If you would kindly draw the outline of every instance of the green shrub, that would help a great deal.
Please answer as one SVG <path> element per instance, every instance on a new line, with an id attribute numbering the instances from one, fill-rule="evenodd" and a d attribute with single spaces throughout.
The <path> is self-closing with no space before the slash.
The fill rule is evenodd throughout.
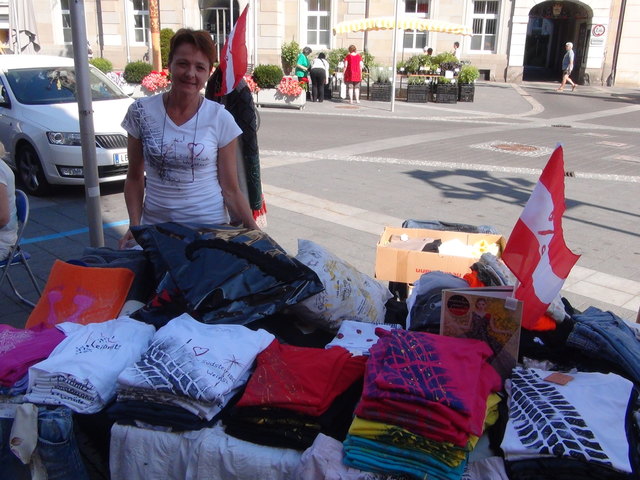
<path id="1" fill-rule="evenodd" d="M 391 74 L 387 67 L 374 67 L 370 73 L 371 78 L 374 83 L 386 84 L 391 82 Z"/>
<path id="2" fill-rule="evenodd" d="M 167 69 L 168 65 L 168 59 L 170 48 L 170 41 L 173 36 L 175 32 L 169 28 L 163 28 L 160 32 L 160 41 L 161 57 L 162 67 Z"/>
<path id="3" fill-rule="evenodd" d="M 136 62 L 131 62 L 126 65 L 123 74 L 124 79 L 129 83 L 137 84 L 141 83 L 142 79 L 152 71 L 153 69 L 152 65 L 146 62 L 142 61 L 134 61 Z"/>
<path id="4" fill-rule="evenodd" d="M 268 64 L 266 65 L 259 65 L 254 68 L 253 75 L 254 80 L 261 89 L 275 88 L 281 81 L 284 75 L 283 70 L 277 65 Z"/>
<path id="5" fill-rule="evenodd" d="M 104 58 L 93 58 L 89 60 L 89 63 L 94 66 L 105 74 L 110 72 L 114 69 L 113 68 L 112 62 Z"/>
<path id="6" fill-rule="evenodd" d="M 290 73 L 296 65 L 298 57 L 301 51 L 300 46 L 295 40 L 291 40 L 293 41 L 287 43 L 283 43 L 281 47 L 281 55 L 282 65 L 285 71 Z"/>
<path id="7" fill-rule="evenodd" d="M 329 62 L 330 72 L 335 72 L 337 69 L 340 62 L 344 60 L 349 51 L 345 48 L 337 48 L 330 50 L 326 53 L 326 60 Z"/>
<path id="8" fill-rule="evenodd" d="M 427 83 L 427 78 L 424 76 L 417 75 L 413 76 L 408 77 L 408 85 L 426 85 Z"/>
<path id="9" fill-rule="evenodd" d="M 458 82 L 461 83 L 468 84 L 472 83 L 479 78 L 479 72 L 478 68 L 472 65 L 463 65 L 460 69 L 458 76 Z"/>
<path id="10" fill-rule="evenodd" d="M 369 53 L 368 51 L 364 51 L 361 55 L 362 57 L 363 63 L 366 69 L 368 70 L 375 65 L 375 60 L 374 56 Z"/>

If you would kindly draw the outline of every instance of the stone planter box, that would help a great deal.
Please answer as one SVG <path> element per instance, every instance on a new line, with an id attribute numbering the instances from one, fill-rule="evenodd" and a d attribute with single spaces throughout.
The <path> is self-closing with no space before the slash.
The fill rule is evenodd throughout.
<path id="1" fill-rule="evenodd" d="M 391 97 L 392 87 L 391 83 L 385 84 L 377 84 L 373 83 L 369 88 L 369 94 L 370 100 L 376 101 L 380 101 L 391 102 Z"/>
<path id="2" fill-rule="evenodd" d="M 163 89 L 159 89 L 153 92 L 151 92 L 140 85 L 142 84 L 127 84 L 127 86 L 121 89 L 128 95 L 133 98 L 138 98 L 148 96 L 152 96 L 157 94 L 161 94 L 170 90 L 170 86 Z"/>
<path id="3" fill-rule="evenodd" d="M 458 95 L 458 86 L 455 84 L 439 83 L 435 85 L 433 91 L 434 101 L 437 103 L 457 103 Z"/>
<path id="4" fill-rule="evenodd" d="M 300 95 L 296 97 L 283 95 L 276 89 L 261 89 L 256 95 L 256 105 L 263 107 L 273 107 L 292 108 L 303 109 L 306 103 L 307 92 L 303 91 Z"/>
<path id="5" fill-rule="evenodd" d="M 459 90 L 458 101 L 463 102 L 474 102 L 475 84 L 471 83 L 472 84 L 459 84 Z"/>
<path id="6" fill-rule="evenodd" d="M 427 103 L 430 92 L 430 85 L 427 84 L 423 85 L 407 85 L 407 102 L 420 103 Z"/>

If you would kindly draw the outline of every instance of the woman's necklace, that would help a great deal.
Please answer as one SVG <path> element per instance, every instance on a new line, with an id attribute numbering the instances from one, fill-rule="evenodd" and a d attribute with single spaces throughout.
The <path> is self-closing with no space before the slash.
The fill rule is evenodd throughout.
<path id="1" fill-rule="evenodd" d="M 163 102 L 165 109 L 165 114 L 163 122 L 163 126 L 161 142 L 161 162 L 159 174 L 160 178 L 166 178 L 167 167 L 166 164 L 166 153 L 164 149 L 164 144 L 166 124 L 168 113 L 168 109 L 170 96 L 167 93 L 166 103 L 163 96 Z M 200 107 L 202 103 L 202 97 L 198 97 L 198 106 L 196 112 L 196 118 L 192 142 L 186 146 L 189 152 L 189 162 L 192 173 L 192 182 L 195 181 L 195 142 L 197 133 Z M 174 146 L 173 150 L 174 154 L 174 166 L 177 165 L 177 154 L 176 141 L 174 140 Z"/>

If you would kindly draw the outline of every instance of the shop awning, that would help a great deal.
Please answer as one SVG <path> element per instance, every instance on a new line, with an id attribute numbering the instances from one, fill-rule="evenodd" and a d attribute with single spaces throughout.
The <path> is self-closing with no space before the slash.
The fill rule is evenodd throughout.
<path id="1" fill-rule="evenodd" d="M 447 33 L 461 35 L 472 35 L 471 29 L 465 25 L 437 20 L 412 17 L 404 17 L 398 19 L 397 28 L 404 30 L 408 30 L 425 31 Z M 333 35 L 345 33 L 395 29 L 396 23 L 394 17 L 373 17 L 340 22 L 333 29 Z"/>

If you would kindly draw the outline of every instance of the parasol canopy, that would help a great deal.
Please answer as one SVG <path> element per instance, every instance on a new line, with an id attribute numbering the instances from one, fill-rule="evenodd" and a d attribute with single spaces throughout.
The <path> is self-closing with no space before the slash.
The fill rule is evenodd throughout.
<path id="1" fill-rule="evenodd" d="M 460 35 L 472 35 L 471 29 L 464 25 L 455 23 L 430 19 L 411 17 L 398 18 L 397 28 L 404 30 L 426 31 L 455 34 Z M 334 35 L 345 33 L 359 32 L 377 30 L 385 30 L 394 29 L 396 25 L 395 18 L 391 16 L 389 17 L 373 17 L 340 22 L 333 29 Z"/>

